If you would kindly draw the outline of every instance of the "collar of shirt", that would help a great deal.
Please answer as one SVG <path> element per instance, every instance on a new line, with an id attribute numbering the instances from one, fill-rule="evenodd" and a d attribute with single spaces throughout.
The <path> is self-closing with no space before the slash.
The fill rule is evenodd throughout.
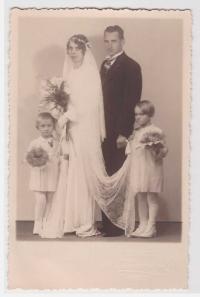
<path id="1" fill-rule="evenodd" d="M 121 55 L 121 53 L 122 55 L 124 51 L 122 51 L 112 56 L 106 56 L 105 60 L 108 61 L 110 61 L 110 65 L 111 65 L 116 61 L 117 57 Z"/>
<path id="2" fill-rule="evenodd" d="M 39 136 L 39 140 L 40 139 L 44 141 L 54 140 L 53 139 L 55 138 L 52 136 L 50 136 L 46 138 L 45 137 Z"/>
<path id="3" fill-rule="evenodd" d="M 40 141 L 48 143 L 52 148 L 54 141 L 54 137 L 53 136 L 47 137 L 49 138 L 45 138 L 41 136 L 39 137 Z"/>

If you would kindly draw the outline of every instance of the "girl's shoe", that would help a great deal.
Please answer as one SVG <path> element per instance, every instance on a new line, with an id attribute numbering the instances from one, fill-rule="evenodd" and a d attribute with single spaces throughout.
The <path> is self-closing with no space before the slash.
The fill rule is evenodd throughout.
<path id="1" fill-rule="evenodd" d="M 42 230 L 42 222 L 38 221 L 35 221 L 34 224 L 33 234 L 36 235 L 40 234 Z"/>
<path id="2" fill-rule="evenodd" d="M 140 237 L 148 238 L 155 237 L 157 233 L 155 224 L 154 224 L 147 226 L 146 230 L 142 233 L 141 232 Z"/>
<path id="3" fill-rule="evenodd" d="M 138 228 L 133 232 L 128 236 L 131 237 L 133 236 L 134 237 L 140 237 L 142 233 L 144 233 L 147 227 L 147 224 L 140 224 Z"/>

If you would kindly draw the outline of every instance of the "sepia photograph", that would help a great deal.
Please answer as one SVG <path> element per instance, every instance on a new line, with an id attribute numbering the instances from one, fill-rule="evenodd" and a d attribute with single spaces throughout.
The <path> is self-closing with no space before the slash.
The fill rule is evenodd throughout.
<path id="1" fill-rule="evenodd" d="M 189 188 L 189 150 L 191 35 L 191 14 L 189 10 L 181 11 L 114 9 L 26 9 L 12 8 L 10 12 L 10 69 L 9 90 L 10 112 L 9 243 L 8 278 L 9 288 L 42 289 L 85 288 L 119 288 L 152 289 L 187 288 L 188 262 Z M 65 271 L 66 279 L 61 279 L 60 274 Z"/>

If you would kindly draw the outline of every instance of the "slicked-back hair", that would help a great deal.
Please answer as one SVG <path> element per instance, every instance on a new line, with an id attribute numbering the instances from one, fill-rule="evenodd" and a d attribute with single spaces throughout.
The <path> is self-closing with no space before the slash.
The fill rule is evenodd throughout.
<path id="1" fill-rule="evenodd" d="M 124 32 L 123 30 L 120 26 L 116 25 L 112 25 L 114 26 L 109 26 L 105 29 L 104 34 L 107 32 L 109 33 L 118 32 L 119 36 L 120 39 L 124 39 Z"/>

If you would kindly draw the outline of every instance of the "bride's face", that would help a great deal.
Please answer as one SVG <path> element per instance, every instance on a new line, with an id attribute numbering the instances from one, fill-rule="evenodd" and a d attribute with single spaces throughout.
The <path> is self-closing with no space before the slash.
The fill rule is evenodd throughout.
<path id="1" fill-rule="evenodd" d="M 72 41 L 71 40 L 67 48 L 67 52 L 72 61 L 74 65 L 81 65 L 83 61 L 84 57 L 84 54 L 82 49 L 80 49 L 76 43 Z"/>

